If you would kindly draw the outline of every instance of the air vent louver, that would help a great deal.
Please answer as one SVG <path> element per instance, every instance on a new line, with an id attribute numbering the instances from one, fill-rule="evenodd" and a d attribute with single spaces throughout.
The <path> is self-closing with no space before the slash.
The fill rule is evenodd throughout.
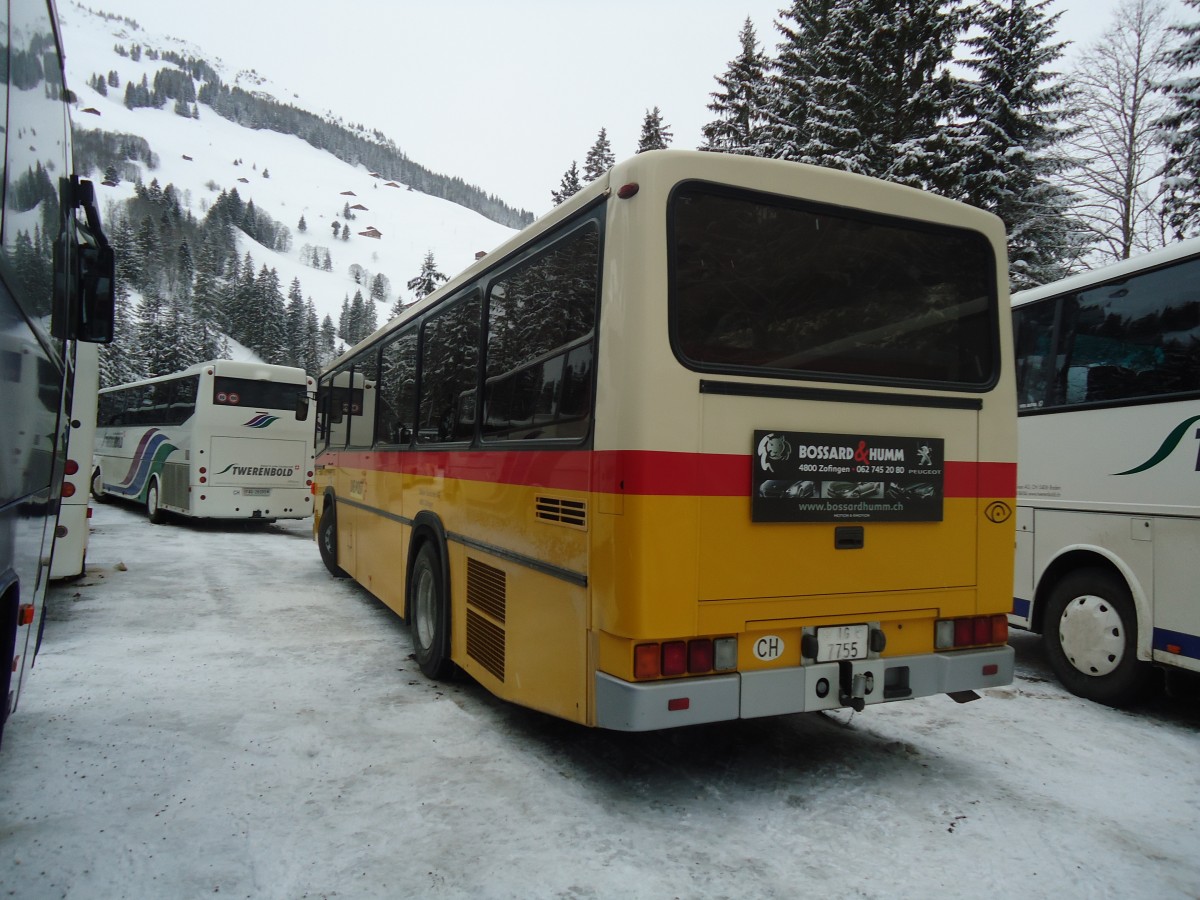
<path id="1" fill-rule="evenodd" d="M 506 615 L 506 575 L 504 571 L 468 557 L 467 566 L 467 654 L 502 682 L 505 676 L 505 633 L 504 626 Z"/>
<path id="2" fill-rule="evenodd" d="M 535 501 L 535 516 L 540 520 L 586 530 L 587 524 L 587 509 L 586 502 L 582 501 L 546 496 L 536 496 Z"/>

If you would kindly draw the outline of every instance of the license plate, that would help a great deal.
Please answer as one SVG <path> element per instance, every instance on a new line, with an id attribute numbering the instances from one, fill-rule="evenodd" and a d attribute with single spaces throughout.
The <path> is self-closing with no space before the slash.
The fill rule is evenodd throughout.
<path id="1" fill-rule="evenodd" d="M 868 649 L 869 626 L 865 624 L 855 625 L 820 627 L 816 630 L 818 645 L 817 662 L 823 662 L 863 659 L 868 656 Z"/>
<path id="2" fill-rule="evenodd" d="M 241 493 L 245 496 L 270 496 L 271 490 L 270 488 L 243 488 Z"/>

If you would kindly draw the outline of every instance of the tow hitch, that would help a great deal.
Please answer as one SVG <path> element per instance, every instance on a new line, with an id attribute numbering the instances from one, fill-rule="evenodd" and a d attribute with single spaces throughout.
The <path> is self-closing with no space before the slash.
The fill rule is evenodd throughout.
<path id="1" fill-rule="evenodd" d="M 852 662 L 843 660 L 839 665 L 839 679 L 840 685 L 839 698 L 841 705 L 848 706 L 857 712 L 861 712 L 865 706 L 865 698 L 874 692 L 874 675 L 871 671 L 854 673 Z"/>

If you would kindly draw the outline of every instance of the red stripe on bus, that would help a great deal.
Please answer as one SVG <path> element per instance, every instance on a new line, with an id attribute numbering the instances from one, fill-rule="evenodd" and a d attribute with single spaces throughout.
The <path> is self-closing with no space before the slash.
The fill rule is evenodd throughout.
<path id="1" fill-rule="evenodd" d="M 498 451 L 346 451 L 326 454 L 322 460 L 340 467 L 489 483 L 497 483 L 562 490 L 635 495 L 679 496 L 748 496 L 751 492 L 752 454 L 706 454 L 648 451 Z M 944 479 L 945 498 L 986 497 L 1015 497 L 1016 463 L 946 461 Z"/>

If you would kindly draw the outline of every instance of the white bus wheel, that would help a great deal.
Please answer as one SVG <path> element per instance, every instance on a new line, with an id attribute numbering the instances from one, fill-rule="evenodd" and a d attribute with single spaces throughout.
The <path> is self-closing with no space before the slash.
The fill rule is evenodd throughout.
<path id="1" fill-rule="evenodd" d="M 146 507 L 148 519 L 153 524 L 163 524 L 166 519 L 165 512 L 160 505 L 159 484 L 157 478 L 152 478 L 147 490 Z"/>
<path id="2" fill-rule="evenodd" d="M 1136 614 L 1130 592 L 1124 582 L 1105 570 L 1092 568 L 1073 571 L 1061 579 L 1050 594 L 1044 630 L 1048 660 L 1059 679 L 1069 691 L 1079 696 L 1112 706 L 1126 706 L 1136 701 L 1145 688 L 1149 672 L 1148 666 L 1137 659 L 1137 627 Z"/>

